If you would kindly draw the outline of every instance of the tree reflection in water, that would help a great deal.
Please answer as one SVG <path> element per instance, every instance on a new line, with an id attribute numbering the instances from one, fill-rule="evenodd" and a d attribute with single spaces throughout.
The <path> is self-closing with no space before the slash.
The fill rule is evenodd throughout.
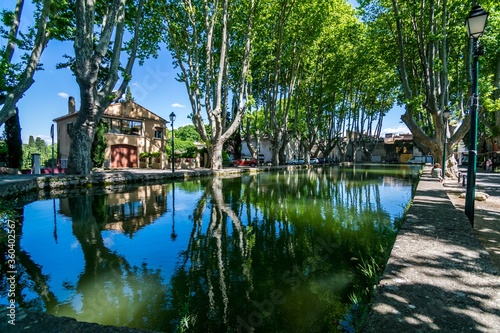
<path id="1" fill-rule="evenodd" d="M 368 300 L 371 285 L 375 282 L 373 272 L 380 272 L 392 245 L 396 231 L 394 224 L 411 198 L 411 188 L 419 170 L 399 169 L 395 170 L 326 168 L 222 178 L 202 179 L 174 184 L 168 184 L 142 188 L 134 192 L 65 198 L 60 200 L 60 213 L 71 217 L 72 233 L 83 251 L 84 267 L 74 282 L 65 285 L 72 297 L 63 299 L 50 291 L 50 272 L 42 274 L 43 266 L 30 261 L 28 252 L 21 265 L 27 269 L 23 279 L 30 281 L 31 290 L 47 312 L 105 324 L 146 328 L 170 332 L 181 330 L 192 332 L 276 331 L 317 332 L 341 330 L 339 323 L 352 308 L 353 301 L 362 304 Z M 169 243 L 160 251 L 176 251 L 177 263 L 173 271 L 167 272 L 163 266 L 152 265 L 145 258 L 141 266 L 132 265 L 123 248 L 112 250 L 102 237 L 105 230 L 119 230 L 134 246 L 138 233 L 164 224 L 172 231 L 150 235 L 150 244 Z"/>
<path id="2" fill-rule="evenodd" d="M 166 287 L 159 270 L 149 269 L 145 262 L 141 267 L 131 266 L 124 257 L 106 247 L 102 237 L 103 223 L 98 219 L 104 217 L 102 213 L 105 201 L 103 196 L 81 196 L 67 198 L 72 220 L 73 233 L 81 246 L 84 258 L 85 266 L 77 281 L 76 285 L 66 287 L 74 290 L 79 297 L 79 304 L 75 309 L 74 296 L 72 302 L 60 304 L 53 313 L 57 315 L 63 315 L 78 318 L 78 320 L 113 325 L 149 328 L 161 328 L 162 324 L 161 318 L 165 316 L 166 292 Z M 134 223 L 134 216 L 130 221 L 122 221 Z"/>

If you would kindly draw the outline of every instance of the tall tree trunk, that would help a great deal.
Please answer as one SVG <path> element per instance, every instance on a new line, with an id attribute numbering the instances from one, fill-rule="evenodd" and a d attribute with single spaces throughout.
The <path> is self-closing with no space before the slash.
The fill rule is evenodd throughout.
<path id="1" fill-rule="evenodd" d="M 22 164 L 22 149 L 21 130 L 19 118 L 19 112 L 17 107 L 15 115 L 8 119 L 5 123 L 6 141 L 8 149 L 8 166 L 11 168 L 15 168 L 20 169 Z"/>
<path id="2" fill-rule="evenodd" d="M 84 119 L 82 124 L 75 128 L 75 125 L 71 137 L 70 155 L 69 155 L 67 173 L 70 174 L 88 174 L 92 171 L 91 148 L 95 132 L 95 128 L 90 120 Z"/>
<path id="3" fill-rule="evenodd" d="M 99 34 L 99 39 L 96 39 L 95 27 L 96 5 L 94 1 L 77 0 L 76 9 L 76 34 L 74 44 L 76 58 L 75 62 L 74 71 L 80 90 L 81 105 L 76 121 L 70 134 L 71 142 L 67 174 L 89 174 L 92 169 L 91 150 L 96 128 L 103 113 L 109 105 L 123 95 L 131 78 L 132 68 L 136 58 L 139 36 L 139 29 L 141 21 L 144 0 L 139 0 L 136 15 L 133 19 L 135 24 L 128 61 L 123 71 L 123 79 L 117 90 L 118 74 L 124 41 L 123 40 L 125 28 L 125 0 L 113 0 L 110 9 L 102 19 L 102 30 Z M 104 60 L 107 54 L 113 54 L 105 70 L 103 70 Z M 106 72 L 106 77 L 102 78 L 102 72 Z M 108 48 L 112 44 L 112 49 Z"/>
<path id="4" fill-rule="evenodd" d="M 449 131 L 446 127 L 447 122 L 443 115 L 444 109 L 448 107 L 449 101 L 447 38 L 447 27 L 450 21 L 447 11 L 447 0 L 439 3 L 433 1 L 426 7 L 413 7 L 408 3 L 401 3 L 404 9 L 400 11 L 398 0 L 392 0 L 392 7 L 396 28 L 396 43 L 398 51 L 399 67 L 399 73 L 406 104 L 406 110 L 401 118 L 413 134 L 414 141 L 418 148 L 425 153 L 431 153 L 436 161 L 442 161 L 445 141 L 445 134 Z M 467 116 L 448 140 L 447 151 L 448 169 L 457 167 L 453 162 L 453 147 L 462 139 L 469 129 L 470 121 L 470 116 Z M 443 38 L 439 40 L 428 38 L 437 34 L 436 16 L 438 12 L 442 15 L 441 26 Z M 417 44 L 416 48 L 406 42 L 410 34 L 414 34 Z M 418 54 L 418 60 L 410 57 L 411 53 Z M 442 64 L 440 70 L 434 67 L 438 62 Z M 450 170 L 447 174 L 454 175 L 456 171 Z M 436 4 L 442 7 L 436 10 Z M 407 73 L 410 68 L 411 74 Z"/>
<path id="5" fill-rule="evenodd" d="M 246 110 L 247 97 L 247 84 L 251 52 L 251 46 L 255 0 L 250 0 L 247 7 L 242 9 L 239 4 L 228 0 L 220 1 L 206 1 L 202 4 L 194 3 L 189 0 L 185 0 L 180 3 L 176 1 L 168 1 L 164 12 L 168 25 L 168 31 L 169 47 L 181 71 L 180 79 L 185 83 L 192 109 L 192 122 L 207 147 L 211 168 L 215 170 L 222 169 L 222 151 L 223 145 L 239 128 L 243 115 Z M 247 10 L 245 30 L 235 32 L 236 26 L 232 20 L 236 15 L 235 9 Z M 236 61 L 229 56 L 228 43 L 240 32 L 240 54 Z M 236 100 L 231 122 L 225 120 L 230 108 L 227 104 L 230 89 Z M 207 134 L 202 114 L 202 105 L 205 110 L 211 130 L 210 136 Z M 231 66 L 238 65 L 239 71 L 230 79 L 229 71 Z M 202 43 L 204 48 L 193 47 Z M 238 48 L 238 43 L 234 42 L 234 47 Z M 201 23 L 200 16 L 204 19 Z"/>

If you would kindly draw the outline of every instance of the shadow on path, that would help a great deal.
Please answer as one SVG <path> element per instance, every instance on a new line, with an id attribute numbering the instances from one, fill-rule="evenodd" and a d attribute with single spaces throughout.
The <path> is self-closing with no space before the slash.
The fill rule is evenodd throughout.
<path id="1" fill-rule="evenodd" d="M 373 306 L 365 327 L 364 332 L 429 332 L 438 330 L 442 332 L 500 332 L 500 278 L 497 269 L 493 263 L 490 256 L 476 236 L 465 215 L 454 207 L 442 185 L 438 181 L 429 177 L 430 169 L 426 168 L 417 188 L 413 205 L 409 210 L 395 243 L 382 279 L 379 285 Z"/>

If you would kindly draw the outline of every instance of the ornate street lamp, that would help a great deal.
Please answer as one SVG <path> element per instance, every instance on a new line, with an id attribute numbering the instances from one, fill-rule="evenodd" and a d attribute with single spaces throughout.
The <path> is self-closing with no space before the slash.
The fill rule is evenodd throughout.
<path id="1" fill-rule="evenodd" d="M 469 14 L 466 20 L 466 24 L 469 36 L 477 41 L 483 34 L 486 26 L 487 20 L 489 13 L 487 12 L 478 5 L 475 5 Z"/>
<path id="2" fill-rule="evenodd" d="M 484 10 L 479 5 L 474 6 L 466 20 L 466 24 L 469 36 L 469 37 L 473 39 L 473 56 L 472 79 L 472 103 L 470 111 L 471 113 L 470 138 L 469 143 L 468 160 L 467 183 L 466 193 L 465 212 L 470 222 L 472 227 L 474 227 L 474 212 L 475 190 L 476 175 L 477 153 L 477 132 L 478 122 L 477 118 L 478 100 L 478 57 L 483 54 L 483 50 L 479 43 L 479 39 L 483 34 L 489 13 Z"/>
<path id="3" fill-rule="evenodd" d="M 446 170 L 447 150 L 447 143 L 448 133 L 447 135 L 448 129 L 448 120 L 450 116 L 451 112 L 447 107 L 443 112 L 442 116 L 443 116 L 445 124 L 444 133 L 444 141 L 443 154 L 442 173 L 443 179 L 447 178 L 446 177 Z"/>
<path id="4" fill-rule="evenodd" d="M 171 154 L 172 164 L 172 172 L 173 174 L 175 170 L 174 155 L 174 122 L 176 118 L 176 116 L 174 112 L 172 112 L 169 116 L 171 124 L 172 131 L 171 134 L 171 142 L 172 150 Z"/>

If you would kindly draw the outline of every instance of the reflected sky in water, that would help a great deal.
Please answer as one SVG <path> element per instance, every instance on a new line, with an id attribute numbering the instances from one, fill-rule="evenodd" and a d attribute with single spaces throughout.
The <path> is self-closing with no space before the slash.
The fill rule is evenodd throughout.
<path id="1" fill-rule="evenodd" d="M 97 190 L 93 194 L 33 202 L 20 209 L 18 253 L 19 281 L 22 292 L 16 299 L 21 306 L 98 323 L 145 328 L 162 331 L 216 332 L 253 331 L 342 331 L 343 327 L 356 324 L 344 319 L 356 314 L 352 303 L 366 301 L 373 277 L 366 273 L 372 266 L 381 270 L 396 233 L 394 226 L 410 201 L 419 170 L 410 166 L 362 167 L 351 168 L 320 168 L 293 172 L 287 171 L 223 178 L 204 178 L 183 182 L 144 186 L 126 192 L 108 193 Z M 2 292 L 0 302 L 7 303 L 6 295 Z"/>

